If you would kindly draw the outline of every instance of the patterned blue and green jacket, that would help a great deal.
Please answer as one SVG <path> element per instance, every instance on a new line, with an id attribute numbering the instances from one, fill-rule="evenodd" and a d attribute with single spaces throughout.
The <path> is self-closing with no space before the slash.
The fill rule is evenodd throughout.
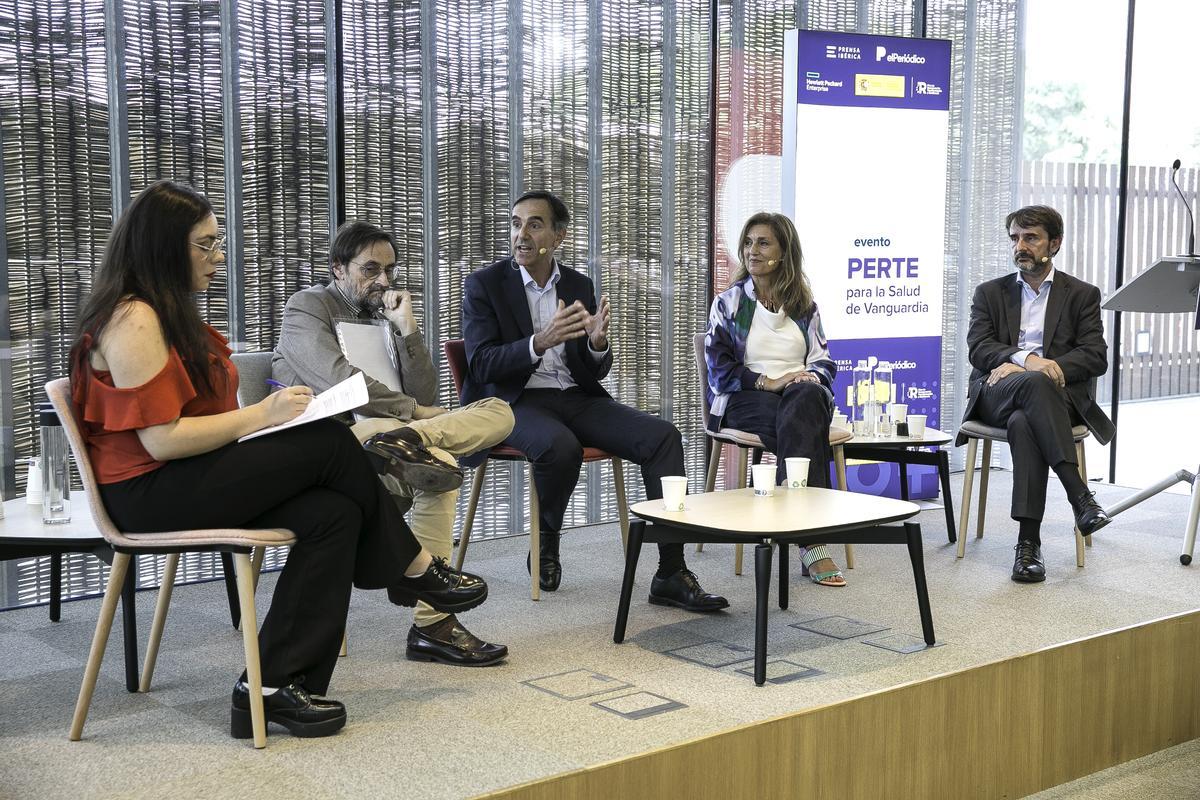
<path id="1" fill-rule="evenodd" d="M 710 311 L 705 343 L 705 356 L 707 367 L 707 385 L 705 389 L 710 411 L 709 424 L 711 430 L 719 429 L 730 395 L 738 391 L 752 389 L 760 374 L 745 366 L 746 342 L 757 304 L 752 278 L 747 276 L 716 297 Z M 809 342 L 805 367 L 817 376 L 832 398 L 832 384 L 837 371 L 836 365 L 830 355 L 815 301 L 808 313 L 792 317 Z"/>

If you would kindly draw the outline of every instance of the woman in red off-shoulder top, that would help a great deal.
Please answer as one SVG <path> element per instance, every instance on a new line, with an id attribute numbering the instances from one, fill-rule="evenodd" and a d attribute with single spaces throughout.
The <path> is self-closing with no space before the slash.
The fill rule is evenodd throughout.
<path id="1" fill-rule="evenodd" d="M 236 402 L 237 376 L 225 338 L 201 319 L 191 293 L 205 291 L 224 261 L 223 240 L 209 201 L 187 186 L 161 180 L 140 193 L 117 222 L 84 309 L 70 361 L 72 390 L 105 507 L 122 531 L 148 532 L 203 528 L 289 528 L 296 536 L 259 634 L 266 715 L 298 736 L 324 736 L 338 731 L 346 720 L 344 705 L 324 697 L 337 660 L 353 585 L 366 589 L 386 588 L 393 603 L 411 606 L 419 599 L 449 614 L 476 606 L 486 598 L 487 586 L 480 578 L 456 571 L 421 548 L 376 475 L 386 464 L 374 465 L 346 425 L 326 419 L 239 443 L 239 437 L 296 418 L 313 398 L 307 386 L 278 390 L 258 404 L 239 409 Z M 250 737 L 249 703 L 243 675 L 233 690 L 231 731 L 235 737 Z"/>

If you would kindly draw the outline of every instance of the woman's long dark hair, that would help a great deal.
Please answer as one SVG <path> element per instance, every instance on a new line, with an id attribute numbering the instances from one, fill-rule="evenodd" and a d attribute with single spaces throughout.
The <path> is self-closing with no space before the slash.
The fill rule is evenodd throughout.
<path id="1" fill-rule="evenodd" d="M 155 310 L 166 344 L 178 351 L 194 387 L 201 394 L 216 394 L 215 377 L 210 366 L 211 341 L 193 298 L 190 235 L 193 228 L 214 211 L 208 200 L 190 187 L 167 180 L 161 180 L 149 186 L 136 197 L 114 226 L 101 264 L 93 280 L 92 290 L 81 311 L 69 362 L 72 372 L 85 354 L 81 351 L 83 334 L 98 338 L 122 301 L 131 297 L 144 301 Z"/>

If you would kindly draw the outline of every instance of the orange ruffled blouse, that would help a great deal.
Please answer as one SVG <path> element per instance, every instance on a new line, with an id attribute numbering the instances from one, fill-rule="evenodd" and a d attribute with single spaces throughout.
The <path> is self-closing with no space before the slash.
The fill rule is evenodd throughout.
<path id="1" fill-rule="evenodd" d="M 206 325 L 207 332 L 214 341 L 214 352 L 209 355 L 211 368 L 224 371 L 224 390 L 216 395 L 199 396 L 175 347 L 170 349 L 167 363 L 157 375 L 138 387 L 116 388 L 109 372 L 92 368 L 87 360 L 93 341 L 90 334 L 85 334 L 72 385 L 72 397 L 80 416 L 91 463 L 100 484 L 116 483 L 150 472 L 163 466 L 164 462 L 155 460 L 141 444 L 136 430 L 170 422 L 181 417 L 213 415 L 237 408 L 238 373 L 230 358 L 231 350 L 226 339 L 211 326 Z"/>

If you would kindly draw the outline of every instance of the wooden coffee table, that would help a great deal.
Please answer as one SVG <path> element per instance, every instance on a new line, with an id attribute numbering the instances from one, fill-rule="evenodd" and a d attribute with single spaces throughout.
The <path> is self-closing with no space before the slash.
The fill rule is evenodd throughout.
<path id="1" fill-rule="evenodd" d="M 935 466 L 938 471 L 945 514 L 949 543 L 957 542 L 955 521 L 949 479 L 949 465 L 948 452 L 939 448 L 951 442 L 952 436 L 942 431 L 927 427 L 921 437 L 893 436 L 856 436 L 843 444 L 843 450 L 846 458 L 850 458 L 897 463 L 899 467 L 901 499 L 907 500 L 909 493 L 907 475 L 907 464 Z M 935 452 L 913 449 L 920 447 L 938 447 Z"/>
<path id="2" fill-rule="evenodd" d="M 637 518 L 630 526 L 625 568 L 614 632 L 614 642 L 623 642 L 638 559 L 643 543 L 720 543 L 755 544 L 756 614 L 754 680 L 760 687 L 766 680 L 766 621 L 772 557 L 778 543 L 780 558 L 779 606 L 788 608 L 788 545 L 866 543 L 906 544 L 914 575 L 920 617 L 925 642 L 932 646 L 935 642 L 923 563 L 922 543 L 919 523 L 907 522 L 918 514 L 919 506 L 907 501 L 821 488 L 777 489 L 772 497 L 756 497 L 751 488 L 686 496 L 684 511 L 665 511 L 661 500 L 646 500 L 629 508 Z M 886 525 L 901 521 L 904 525 Z"/>

